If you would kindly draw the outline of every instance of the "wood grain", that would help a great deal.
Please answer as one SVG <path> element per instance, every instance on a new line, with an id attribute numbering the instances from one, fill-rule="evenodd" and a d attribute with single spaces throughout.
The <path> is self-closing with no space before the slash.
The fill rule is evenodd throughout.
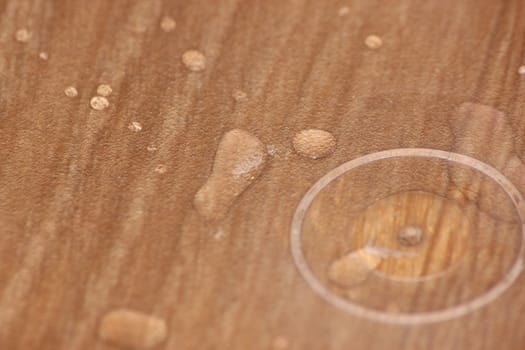
<path id="1" fill-rule="evenodd" d="M 158 349 L 271 349 L 285 346 L 291 349 L 524 349 L 525 276 L 496 301 L 461 318 L 442 323 L 407 326 L 379 323 L 340 311 L 316 295 L 299 274 L 290 256 L 289 235 L 292 216 L 305 191 L 321 176 L 343 162 L 371 152 L 400 147 L 427 147 L 468 154 L 499 169 L 525 194 L 524 168 L 525 154 L 525 76 L 517 74 L 525 59 L 525 4 L 522 0 L 342 1 L 139 0 L 91 1 L 0 0 L 0 349 L 116 349 L 96 336 L 101 317 L 115 309 L 132 309 L 167 321 L 167 338 Z M 219 141 L 226 132 L 237 127 L 253 134 L 274 150 L 260 176 L 236 199 L 221 224 L 206 223 L 192 206 L 194 196 L 210 175 Z M 313 161 L 293 152 L 292 137 L 302 129 L 327 129 L 338 141 L 333 155 Z M 452 278 L 433 293 L 417 292 L 414 305 L 447 304 L 448 290 L 462 292 L 469 286 Z M 206 58 L 205 70 L 191 73 L 181 60 L 187 50 L 199 50 Z M 89 103 L 101 83 L 110 84 L 109 109 L 93 110 Z M 486 211 L 491 208 L 458 182 L 459 198 Z M 177 21 L 175 30 L 165 33 L 159 24 L 165 15 Z M 369 34 L 381 37 L 382 46 L 372 50 L 363 43 Z M 16 31 L 25 27 L 32 35 L 26 43 L 16 41 Z M 68 98 L 63 91 L 69 86 L 77 87 L 78 97 Z M 509 259 L 494 247 L 487 258 Z M 133 121 L 141 124 L 139 133 L 127 128 Z M 469 189 L 487 199 L 481 186 Z M 47 52 L 47 61 L 38 55 Z"/>

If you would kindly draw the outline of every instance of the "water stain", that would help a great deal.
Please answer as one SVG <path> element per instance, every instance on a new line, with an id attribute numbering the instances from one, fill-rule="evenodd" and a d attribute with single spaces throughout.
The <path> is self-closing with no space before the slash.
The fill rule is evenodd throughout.
<path id="1" fill-rule="evenodd" d="M 296 134 L 293 140 L 293 146 L 297 153 L 301 155 L 312 159 L 316 159 L 328 156 L 330 154 L 336 149 L 336 139 L 332 134 L 326 131 L 317 129 L 310 129 L 308 130 L 303 130 Z"/>
<path id="2" fill-rule="evenodd" d="M 209 221 L 218 221 L 223 219 L 236 198 L 248 187 L 261 172 L 266 162 L 266 149 L 263 143 L 255 136 L 245 131 L 239 129 L 235 129 L 224 134 L 219 144 L 216 154 L 212 171 L 206 182 L 197 192 L 194 199 L 194 205 L 196 209 L 203 218 Z"/>
<path id="3" fill-rule="evenodd" d="M 500 171 L 522 191 L 525 191 L 525 181 L 523 177 L 525 167 L 514 151 L 513 131 L 503 112 L 486 105 L 468 102 L 460 105 L 450 120 L 451 127 L 455 141 L 453 151 L 468 155 L 481 160 L 491 165 Z M 479 207 L 488 212 L 493 216 L 501 219 L 510 220 L 514 219 L 513 209 L 505 210 L 502 204 L 507 201 L 504 193 L 495 189 L 495 184 L 488 179 L 480 178 L 477 174 L 463 171 L 451 171 L 451 180 L 461 193 L 457 197 L 462 197 L 466 200 L 476 202 Z"/>
<path id="4" fill-rule="evenodd" d="M 511 128 L 502 112 L 487 105 L 466 102 L 460 105 L 454 114 L 451 118 L 451 128 L 455 138 L 455 150 L 460 152 L 483 160 L 494 166 L 499 167 L 503 166 L 513 151 L 513 133 Z"/>
<path id="5" fill-rule="evenodd" d="M 155 347 L 165 340 L 167 333 L 167 327 L 165 321 L 154 316 L 131 310 L 125 309 L 120 309 L 107 313 L 101 320 L 98 331 L 99 336 L 102 340 L 117 346 L 125 348 L 144 349 Z"/>

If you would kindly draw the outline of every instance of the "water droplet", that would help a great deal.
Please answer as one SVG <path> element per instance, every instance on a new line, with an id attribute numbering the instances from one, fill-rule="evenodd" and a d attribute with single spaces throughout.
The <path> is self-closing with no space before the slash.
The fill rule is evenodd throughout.
<path id="1" fill-rule="evenodd" d="M 109 107 L 109 101 L 104 97 L 98 96 L 94 96 L 90 101 L 90 105 L 93 109 L 98 110 L 103 110 Z"/>
<path id="2" fill-rule="evenodd" d="M 32 33 L 27 30 L 26 28 L 22 28 L 22 29 L 17 30 L 15 34 L 15 38 L 18 42 L 25 43 L 26 43 L 31 39 Z"/>
<path id="3" fill-rule="evenodd" d="M 225 235 L 222 227 L 219 227 L 215 233 L 213 237 L 215 240 L 219 240 L 223 238 L 222 237 L 226 236 Z"/>
<path id="4" fill-rule="evenodd" d="M 160 164 L 158 165 L 157 165 L 154 171 L 157 173 L 162 174 L 166 173 L 167 172 L 167 168 L 164 164 Z"/>
<path id="5" fill-rule="evenodd" d="M 366 280 L 372 270 L 376 268 L 382 261 L 381 257 L 369 253 L 363 249 L 354 251 L 334 261 L 330 266 L 328 272 L 328 276 L 331 281 L 342 287 L 351 287 Z"/>
<path id="6" fill-rule="evenodd" d="M 348 15 L 350 11 L 349 7 L 345 6 L 341 7 L 338 11 L 338 15 L 340 16 L 344 16 Z"/>
<path id="7" fill-rule="evenodd" d="M 72 98 L 78 96 L 78 92 L 76 88 L 72 86 L 68 86 L 64 91 L 65 95 Z"/>
<path id="8" fill-rule="evenodd" d="M 206 182 L 197 192 L 194 199 L 194 206 L 201 216 L 207 220 L 212 221 L 218 221 L 223 219 L 236 198 L 246 189 L 261 172 L 266 160 L 266 148 L 257 137 L 245 131 L 239 129 L 235 129 L 224 134 L 219 144 L 214 161 L 212 172 Z"/>
<path id="9" fill-rule="evenodd" d="M 167 333 L 167 327 L 165 321 L 156 317 L 136 311 L 124 309 L 108 312 L 102 319 L 99 326 L 98 333 L 100 338 L 105 341 L 121 347 L 127 348 L 144 349 L 153 347 L 158 345 L 165 340 Z"/>
<path id="10" fill-rule="evenodd" d="M 206 59 L 204 55 L 200 52 L 196 50 L 190 50 L 185 52 L 182 56 L 182 60 L 184 64 L 189 70 L 194 71 L 201 71 L 205 69 L 206 65 Z"/>
<path id="11" fill-rule="evenodd" d="M 521 75 L 525 75 L 525 65 L 523 65 L 518 68 L 518 73 Z"/>
<path id="12" fill-rule="evenodd" d="M 336 144 L 336 139 L 332 134 L 326 131 L 317 129 L 311 129 L 307 130 L 303 130 L 296 134 L 293 140 L 293 146 L 296 152 L 303 156 L 315 159 L 321 158 L 329 155 L 335 150 Z"/>
<path id="13" fill-rule="evenodd" d="M 128 129 L 135 132 L 140 132 L 142 130 L 142 126 L 141 123 L 137 122 L 138 121 L 133 121 L 128 125 Z"/>
<path id="14" fill-rule="evenodd" d="M 232 96 L 236 101 L 240 101 L 246 99 L 247 95 L 245 92 L 237 89 L 233 91 Z"/>
<path id="15" fill-rule="evenodd" d="M 372 49 L 376 49 L 382 46 L 383 42 L 381 38 L 379 36 L 375 35 L 368 35 L 365 40 L 365 44 L 368 48 Z"/>
<path id="16" fill-rule="evenodd" d="M 166 32 L 170 32 L 174 30 L 176 27 L 176 21 L 172 18 L 168 16 L 166 16 L 162 18 L 161 23 L 160 25 L 162 30 Z"/>
<path id="17" fill-rule="evenodd" d="M 148 146 L 147 147 L 147 151 L 152 152 L 154 152 L 158 150 L 158 148 L 156 146 L 150 145 Z"/>
<path id="18" fill-rule="evenodd" d="M 273 157 L 277 156 L 279 152 L 278 148 L 274 145 L 268 145 L 267 148 L 267 154 Z"/>
<path id="19" fill-rule="evenodd" d="M 398 232 L 397 239 L 400 244 L 404 246 L 413 246 L 417 245 L 422 242 L 423 236 L 423 229 L 417 226 L 412 226 L 410 225 L 403 228 Z"/>
<path id="20" fill-rule="evenodd" d="M 110 87 L 111 86 L 106 84 L 102 84 L 97 87 L 97 94 L 99 94 L 101 96 L 108 97 L 112 92 L 112 88 Z"/>
<path id="21" fill-rule="evenodd" d="M 289 342 L 287 338 L 283 336 L 278 336 L 273 340 L 272 345 L 273 349 L 278 350 L 283 350 L 288 349 L 289 345 Z"/>
<path id="22" fill-rule="evenodd" d="M 49 57 L 47 52 L 40 52 L 39 54 L 39 58 L 43 60 L 48 60 Z"/>

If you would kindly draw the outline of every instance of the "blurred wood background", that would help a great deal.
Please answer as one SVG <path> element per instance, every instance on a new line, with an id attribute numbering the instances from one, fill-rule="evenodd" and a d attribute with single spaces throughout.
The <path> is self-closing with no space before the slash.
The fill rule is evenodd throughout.
<path id="1" fill-rule="evenodd" d="M 129 0 L 0 0 L 0 349 L 72 349 L 109 350 L 117 347 L 100 340 L 96 330 L 104 313 L 124 307 L 165 319 L 168 337 L 157 349 L 500 349 L 525 349 L 525 275 L 495 302 L 460 319 L 428 325 L 403 326 L 378 323 L 347 314 L 328 304 L 309 288 L 292 262 L 289 244 L 290 222 L 300 198 L 319 177 L 343 162 L 374 151 L 402 147 L 425 147 L 457 151 L 458 132 L 451 119 L 464 102 L 489 106 L 502 113 L 506 130 L 501 139 L 491 137 L 500 126 L 481 122 L 485 139 L 476 139 L 475 157 L 502 168 L 511 156 L 525 161 L 525 76 L 517 72 L 525 60 L 525 4 L 522 0 L 354 1 Z M 220 225 L 204 222 L 192 205 L 194 195 L 208 178 L 221 135 L 234 128 L 246 130 L 277 151 L 254 181 L 237 199 Z M 292 150 L 292 139 L 297 131 L 313 128 L 329 130 L 338 139 L 334 154 L 318 160 L 301 157 Z M 206 69 L 191 73 L 180 60 L 183 53 L 196 48 L 206 56 Z M 101 83 L 112 86 L 108 109 L 97 111 L 89 103 Z M 372 50 L 363 43 L 368 35 L 380 36 L 383 46 Z M 176 20 L 176 29 L 166 32 L 159 26 L 164 15 Z M 503 165 L 494 160 L 501 146 L 507 156 Z M 77 97 L 67 97 L 63 91 L 70 85 L 78 89 Z M 516 173 L 513 182 L 524 194 L 525 186 Z M 246 92 L 245 99 L 233 99 L 236 90 Z M 128 129 L 131 122 L 140 122 L 141 131 Z"/>

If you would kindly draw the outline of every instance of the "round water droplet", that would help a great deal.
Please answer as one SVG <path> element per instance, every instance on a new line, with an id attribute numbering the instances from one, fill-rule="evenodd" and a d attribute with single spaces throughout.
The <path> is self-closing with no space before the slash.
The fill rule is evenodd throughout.
<path id="1" fill-rule="evenodd" d="M 64 91 L 65 95 L 72 98 L 78 96 L 78 92 L 76 88 L 72 86 L 68 86 Z"/>
<path id="2" fill-rule="evenodd" d="M 162 30 L 166 32 L 170 32 L 174 30 L 176 27 L 176 21 L 172 18 L 168 16 L 166 16 L 162 18 L 161 23 L 160 25 Z"/>
<path id="3" fill-rule="evenodd" d="M 285 350 L 289 348 L 289 342 L 287 338 L 283 336 L 278 336 L 273 340 L 272 345 L 273 349 L 276 350 Z"/>
<path id="4" fill-rule="evenodd" d="M 369 35 L 365 40 L 365 45 L 371 49 L 376 49 L 382 46 L 383 42 L 381 38 L 379 36 L 375 35 Z"/>
<path id="5" fill-rule="evenodd" d="M 111 95 L 112 91 L 112 87 L 111 89 L 110 85 L 105 84 L 102 84 L 97 87 L 97 94 L 99 94 L 101 96 L 107 97 Z"/>
<path id="6" fill-rule="evenodd" d="M 423 239 L 423 230 L 421 227 L 409 225 L 401 229 L 397 235 L 397 239 L 399 243 L 405 246 L 414 246 L 420 244 Z"/>
<path id="7" fill-rule="evenodd" d="M 182 56 L 182 60 L 185 66 L 190 70 L 195 72 L 204 70 L 206 66 L 206 59 L 204 55 L 199 51 L 195 50 L 190 50 L 185 52 Z"/>
<path id="8" fill-rule="evenodd" d="M 134 121 L 128 125 L 128 129 L 135 132 L 140 132 L 142 130 L 142 126 L 140 122 Z"/>
<path id="9" fill-rule="evenodd" d="M 167 172 L 167 168 L 164 164 L 160 164 L 156 166 L 155 171 L 156 173 L 163 174 Z"/>
<path id="10" fill-rule="evenodd" d="M 22 43 L 26 43 L 31 39 L 32 35 L 32 33 L 27 30 L 29 29 L 23 28 L 18 30 L 17 30 L 15 34 L 15 37 L 17 41 Z"/>
<path id="11" fill-rule="evenodd" d="M 109 107 L 109 102 L 107 99 L 107 98 L 100 96 L 94 96 L 90 101 L 90 105 L 93 109 L 98 110 L 98 111 L 103 110 Z"/>
<path id="12" fill-rule="evenodd" d="M 268 145 L 267 148 L 267 154 L 272 157 L 274 157 L 278 156 L 279 152 L 279 149 L 274 145 Z"/>
<path id="13" fill-rule="evenodd" d="M 313 159 L 325 157 L 334 152 L 336 145 L 336 139 L 332 134 L 326 131 L 317 129 L 310 129 L 308 130 L 303 130 L 296 134 L 293 140 L 293 146 L 296 152 L 303 156 Z"/>
<path id="14" fill-rule="evenodd" d="M 238 90 L 234 90 L 232 94 L 232 96 L 236 101 L 240 101 L 246 99 L 247 95 L 244 91 Z"/>
<path id="15" fill-rule="evenodd" d="M 341 7 L 338 11 L 338 15 L 340 16 L 344 16 L 348 15 L 350 11 L 349 7 L 345 6 L 343 7 Z"/>

